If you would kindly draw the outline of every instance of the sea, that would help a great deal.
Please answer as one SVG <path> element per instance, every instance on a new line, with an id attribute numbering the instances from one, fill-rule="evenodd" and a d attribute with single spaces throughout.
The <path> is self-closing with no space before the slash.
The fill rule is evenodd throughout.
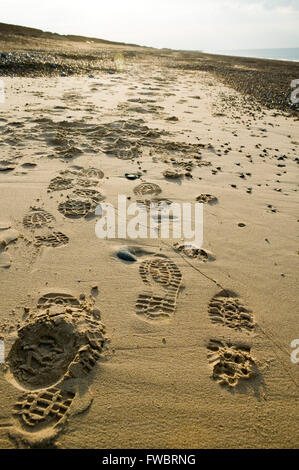
<path id="1" fill-rule="evenodd" d="M 299 61 L 299 47 L 297 48 L 277 48 L 255 49 L 251 49 L 229 50 L 219 50 L 211 52 L 217 54 L 235 56 L 242 57 L 259 58 L 279 60 L 294 61 Z"/>

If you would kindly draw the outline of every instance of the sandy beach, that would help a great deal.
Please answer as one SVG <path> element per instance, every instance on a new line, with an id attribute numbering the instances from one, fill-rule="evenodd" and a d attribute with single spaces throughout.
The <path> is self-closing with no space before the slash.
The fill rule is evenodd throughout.
<path id="1" fill-rule="evenodd" d="M 298 63 L 215 56 L 202 53 L 153 49 L 76 37 L 57 37 L 0 25 L 0 76 L 5 98 L 0 104 L 0 338 L 5 349 L 5 361 L 0 366 L 0 448 L 191 448 L 298 448 L 298 364 L 291 361 L 292 341 L 298 338 L 298 178 L 299 146 L 298 108 L 289 105 L 290 82 L 299 77 Z M 199 249 L 186 249 L 183 239 L 97 238 L 95 228 L 99 217 L 94 211 L 102 201 L 117 207 L 118 195 L 126 195 L 128 203 L 148 204 L 152 201 L 203 203 L 203 246 Z"/>

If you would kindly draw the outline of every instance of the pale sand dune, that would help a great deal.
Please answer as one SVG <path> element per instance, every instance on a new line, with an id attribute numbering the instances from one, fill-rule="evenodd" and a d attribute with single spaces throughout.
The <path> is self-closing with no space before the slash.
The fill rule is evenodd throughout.
<path id="1" fill-rule="evenodd" d="M 296 241 L 298 173 L 297 165 L 299 138 L 298 120 L 263 108 L 245 108 L 243 97 L 210 76 L 208 72 L 171 70 L 151 59 L 129 64 L 125 71 L 112 75 L 100 73 L 93 77 L 4 78 L 7 101 L 0 105 L 0 270 L 1 286 L 0 309 L 0 334 L 5 343 L 7 361 L 0 379 L 0 446 L 5 448 L 55 445 L 62 448 L 232 448 L 298 447 L 298 365 L 292 363 L 290 342 L 298 336 L 296 293 L 298 246 Z M 185 249 L 182 240 L 97 239 L 95 231 L 94 209 L 101 200 L 116 205 L 118 193 L 127 195 L 131 202 L 158 199 L 173 202 L 204 202 L 204 241 L 202 250 Z M 128 180 L 124 173 L 139 173 L 140 179 Z M 128 254 L 117 258 L 119 250 Z"/>

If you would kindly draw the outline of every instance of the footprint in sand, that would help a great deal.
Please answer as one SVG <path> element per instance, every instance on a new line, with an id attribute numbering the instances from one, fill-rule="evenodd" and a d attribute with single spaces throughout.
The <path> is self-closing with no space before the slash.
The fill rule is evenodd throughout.
<path id="1" fill-rule="evenodd" d="M 67 245 L 69 242 L 69 237 L 61 232 L 57 232 L 53 231 L 54 232 L 44 235 L 36 236 L 34 241 L 35 245 L 36 246 L 40 247 L 41 246 L 46 246 L 55 248 L 63 245 Z"/>
<path id="2" fill-rule="evenodd" d="M 246 308 L 235 293 L 231 291 L 224 290 L 215 295 L 211 300 L 209 306 L 209 313 L 212 322 L 221 324 L 228 327 L 236 329 L 241 331 L 246 330 L 249 332 L 253 332 L 255 325 L 253 319 L 251 310 Z"/>
<path id="3" fill-rule="evenodd" d="M 98 204 L 106 198 L 95 187 L 99 184 L 99 180 L 103 178 L 104 174 L 102 170 L 93 167 L 85 168 L 78 166 L 72 166 L 59 173 L 63 176 L 58 176 L 52 179 L 48 187 L 48 192 L 53 191 L 61 191 L 70 189 L 74 190 L 66 196 L 66 200 L 62 202 L 58 205 L 58 211 L 68 218 L 81 218 L 90 215 Z"/>
<path id="4" fill-rule="evenodd" d="M 167 206 L 170 206 L 172 203 L 172 201 L 166 198 L 156 197 L 154 197 L 150 199 L 138 199 L 137 198 L 136 203 L 139 208 L 143 210 L 150 211 L 151 209 L 155 212 L 153 217 L 157 219 L 160 224 L 161 220 L 162 214 L 166 209 L 167 211 Z M 171 218 L 172 216 L 173 215 L 168 216 Z"/>
<path id="5" fill-rule="evenodd" d="M 45 246 L 51 247 L 55 248 L 69 243 L 69 237 L 63 233 L 59 231 L 54 231 L 52 222 L 56 221 L 53 215 L 42 209 L 36 208 L 31 208 L 30 213 L 25 216 L 23 220 L 23 225 L 27 228 L 34 232 L 38 230 L 39 232 L 32 241 L 26 239 L 28 243 L 33 243 L 33 245 L 39 249 L 40 247 Z"/>
<path id="6" fill-rule="evenodd" d="M 110 156 L 126 160 L 134 159 L 140 156 L 142 152 L 142 147 L 149 147 L 160 137 L 168 132 L 156 129 L 152 129 L 145 125 L 143 119 L 133 120 L 123 120 L 97 125 L 92 123 L 88 124 L 83 121 L 57 123 L 49 119 L 36 119 L 37 125 L 33 130 L 39 139 L 46 142 L 55 148 L 55 154 L 50 157 L 59 157 L 64 160 L 71 159 L 80 155 L 88 149 L 94 152 L 102 151 Z"/>
<path id="7" fill-rule="evenodd" d="M 49 293 L 44 295 L 38 300 L 36 308 L 28 312 L 25 320 L 18 330 L 16 339 L 7 357 L 8 370 L 6 374 L 7 380 L 25 392 L 16 402 L 12 415 L 12 424 L 9 428 L 10 435 L 19 442 L 24 442 L 30 446 L 39 446 L 51 443 L 63 429 L 68 418 L 72 415 L 85 410 L 92 403 L 88 389 L 87 376 L 99 358 L 103 357 L 106 349 L 107 341 L 104 325 L 100 322 L 100 313 L 94 306 L 93 301 L 88 301 L 82 293 L 79 299 L 69 294 L 61 293 Z"/>
<path id="8" fill-rule="evenodd" d="M 187 243 L 183 244 L 176 242 L 173 246 L 175 250 L 181 253 L 189 258 L 202 262 L 208 262 L 215 261 L 215 259 L 214 255 L 210 252 L 206 250 L 199 248 L 195 246 L 189 245 Z"/>
<path id="9" fill-rule="evenodd" d="M 73 188 L 73 187 L 77 186 L 86 187 L 97 186 L 99 182 L 98 180 L 92 179 L 86 177 L 82 177 L 75 179 L 67 178 L 59 176 L 52 179 L 48 187 L 48 192 L 53 191 L 62 191 Z"/>
<path id="10" fill-rule="evenodd" d="M 50 226 L 55 220 L 54 216 L 42 209 L 32 207 L 30 211 L 23 219 L 23 224 L 26 228 L 31 229 L 40 228 L 46 226 Z"/>
<path id="11" fill-rule="evenodd" d="M 14 416 L 19 418 L 23 430 L 24 428 L 24 436 L 27 435 L 26 442 L 28 439 L 28 444 L 32 446 L 37 446 L 50 441 L 54 438 L 53 434 L 56 435 L 62 428 L 67 419 L 70 414 L 71 406 L 74 399 L 75 395 L 72 391 L 64 390 L 55 387 L 45 391 L 23 394 L 15 404 L 13 412 Z M 11 435 L 22 440 L 22 431 L 17 431 L 12 428 Z"/>
<path id="12" fill-rule="evenodd" d="M 73 178 L 74 177 L 79 177 L 97 179 L 103 179 L 104 175 L 103 171 L 97 168 L 93 167 L 84 168 L 79 166 L 72 166 L 68 168 L 67 169 L 60 172 L 61 175 L 66 175 Z"/>
<path id="13" fill-rule="evenodd" d="M 202 203 L 206 203 L 212 205 L 217 204 L 218 200 L 217 197 L 214 196 L 210 194 L 200 194 L 196 199 L 197 202 Z"/>
<path id="14" fill-rule="evenodd" d="M 69 199 L 64 202 L 60 203 L 58 207 L 58 211 L 62 213 L 65 217 L 70 218 L 80 218 L 85 217 L 92 212 L 92 205 L 90 201 L 86 200 L 73 199 Z"/>
<path id="15" fill-rule="evenodd" d="M 128 139 L 124 139 L 120 137 L 115 139 L 103 146 L 102 151 L 106 154 L 113 157 L 124 160 L 128 160 L 137 158 L 141 155 L 141 151 L 139 147 L 138 143 L 137 143 Z"/>
<path id="16" fill-rule="evenodd" d="M 136 186 L 133 191 L 134 191 L 135 195 L 139 196 L 152 195 L 156 196 L 160 194 L 162 191 L 162 190 L 159 185 L 158 185 L 154 183 L 143 182 Z"/>
<path id="17" fill-rule="evenodd" d="M 50 182 L 48 188 L 49 191 L 59 191 L 69 189 L 73 187 L 74 185 L 73 179 L 61 177 L 60 176 L 53 178 Z"/>
<path id="18" fill-rule="evenodd" d="M 177 297 L 181 286 L 182 276 L 180 271 L 176 264 L 166 258 L 160 256 L 156 256 L 149 259 L 145 260 L 140 264 L 139 271 L 142 280 L 149 288 L 149 290 L 139 295 L 136 304 L 136 313 L 143 316 L 148 319 L 152 320 L 169 318 L 174 314 L 176 307 Z"/>
<path id="19" fill-rule="evenodd" d="M 250 379 L 258 374 L 258 369 L 255 360 L 251 354 L 251 349 L 249 345 L 245 344 L 235 344 L 228 342 L 211 339 L 207 347 L 208 349 L 208 358 L 213 368 L 212 377 L 216 382 L 229 387 L 236 387 L 241 379 Z M 210 317 L 212 322 L 237 330 L 242 331 L 252 332 L 255 327 L 251 310 L 247 309 L 233 291 L 227 290 L 222 290 L 211 299 L 208 309 Z"/>
<path id="20" fill-rule="evenodd" d="M 76 195 L 76 196 L 90 200 L 93 204 L 93 208 L 94 207 L 99 203 L 105 199 L 104 195 L 98 191 L 94 189 L 84 188 L 79 188 L 75 190 L 71 193 Z"/>
<path id="21" fill-rule="evenodd" d="M 73 296 L 74 295 L 63 293 L 52 293 L 52 292 L 43 295 L 39 298 L 37 304 L 37 308 L 42 309 L 50 308 L 54 305 L 60 305 L 73 307 L 79 307 L 80 305 L 80 300 Z"/>
<path id="22" fill-rule="evenodd" d="M 85 178 L 82 177 L 77 179 L 76 184 L 77 185 L 79 186 L 89 188 L 87 187 L 97 186 L 99 183 L 99 181 L 94 179 L 86 178 Z"/>
<path id="23" fill-rule="evenodd" d="M 208 358 L 213 367 L 212 377 L 216 382 L 229 387 L 233 387 L 237 386 L 240 380 L 250 379 L 257 374 L 257 367 L 254 359 L 251 354 L 250 347 L 246 345 L 238 345 L 226 342 L 211 339 L 208 345 Z"/>
<path id="24" fill-rule="evenodd" d="M 97 168 L 89 167 L 91 168 L 83 168 L 79 171 L 79 175 L 86 178 L 98 179 L 102 179 L 104 178 L 104 174 L 103 171 Z"/>

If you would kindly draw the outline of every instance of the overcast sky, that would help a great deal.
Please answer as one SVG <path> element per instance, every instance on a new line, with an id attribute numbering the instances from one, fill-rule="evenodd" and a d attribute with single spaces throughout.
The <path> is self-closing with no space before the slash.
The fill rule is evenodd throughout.
<path id="1" fill-rule="evenodd" d="M 74 34 L 97 37 L 110 40 L 129 42 L 148 46 L 211 51 L 218 50 L 289 47 L 299 47 L 299 0 L 0 0 L 0 22 L 34 27 L 63 34 Z"/>

